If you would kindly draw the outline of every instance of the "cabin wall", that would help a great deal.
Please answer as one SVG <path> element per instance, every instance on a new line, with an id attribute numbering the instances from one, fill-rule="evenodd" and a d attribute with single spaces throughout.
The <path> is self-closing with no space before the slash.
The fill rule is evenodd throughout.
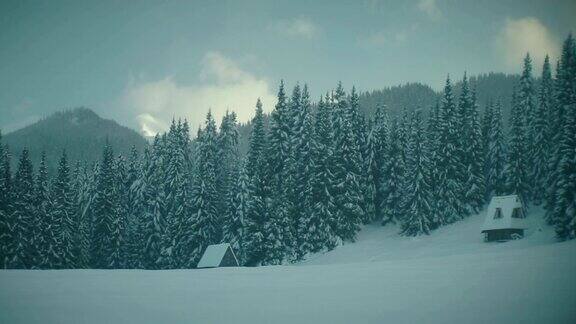
<path id="1" fill-rule="evenodd" d="M 484 231 L 484 241 L 488 242 L 495 241 L 504 241 L 511 240 L 513 234 L 518 234 L 523 237 L 524 235 L 524 230 L 522 229 L 501 229 L 497 230 L 492 230 Z"/>
<path id="2" fill-rule="evenodd" d="M 227 250 L 219 266 L 222 267 L 235 267 L 239 266 L 231 250 L 232 249 L 227 249 Z"/>

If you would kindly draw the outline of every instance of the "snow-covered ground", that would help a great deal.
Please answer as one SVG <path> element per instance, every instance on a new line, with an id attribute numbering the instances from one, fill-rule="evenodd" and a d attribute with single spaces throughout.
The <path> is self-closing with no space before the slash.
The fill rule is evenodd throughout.
<path id="1" fill-rule="evenodd" d="M 412 238 L 399 237 L 395 227 L 366 226 L 355 243 L 342 246 L 328 253 L 315 255 L 298 265 L 251 268 L 229 268 L 175 271 L 108 271 L 86 270 L 54 271 L 0 271 L 0 323 L 576 323 L 576 242 L 555 243 L 551 229 L 543 224 L 535 211 L 529 217 L 533 225 L 525 239 L 506 243 L 483 243 L 479 232 L 484 215 L 477 215 L 439 230 L 428 237 Z"/>

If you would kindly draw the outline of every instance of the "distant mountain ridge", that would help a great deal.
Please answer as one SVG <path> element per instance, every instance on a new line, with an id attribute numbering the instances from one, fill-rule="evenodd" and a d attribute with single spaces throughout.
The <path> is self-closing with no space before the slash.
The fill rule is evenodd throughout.
<path id="1" fill-rule="evenodd" d="M 67 150 L 72 163 L 78 160 L 90 162 L 98 160 L 107 137 L 112 144 L 116 154 L 127 155 L 133 145 L 140 151 L 145 147 L 147 140 L 140 134 L 134 130 L 120 125 L 112 120 L 104 119 L 88 108 L 77 108 L 56 113 L 22 129 L 3 135 L 3 142 L 9 145 L 13 157 L 12 162 L 16 162 L 21 150 L 25 147 L 29 148 L 34 164 L 38 163 L 41 151 L 46 150 L 50 167 L 55 166 L 63 149 Z M 425 112 L 441 98 L 441 91 L 436 91 L 429 86 L 421 83 L 406 83 L 406 84 L 368 91 L 361 92 L 359 98 L 360 109 L 367 118 L 371 118 L 378 104 L 385 105 L 389 114 L 394 118 L 405 109 L 409 112 L 419 108 L 424 109 Z M 507 124 L 513 87 L 518 82 L 519 76 L 515 74 L 495 73 L 488 73 L 469 77 L 470 85 L 477 91 L 480 114 L 484 111 L 485 105 L 491 100 L 500 101 L 502 105 L 503 121 Z M 240 124 L 239 130 L 240 136 L 240 150 L 243 154 L 247 151 L 251 126 L 251 122 Z M 454 94 L 458 99 L 461 83 L 458 78 L 453 78 Z M 264 116 L 267 124 L 269 116 Z M 291 88 L 286 91 L 291 92 Z"/>
<path id="2" fill-rule="evenodd" d="M 26 148 L 30 151 L 31 159 L 35 166 L 39 163 L 41 152 L 46 151 L 49 172 L 54 171 L 63 150 L 67 152 L 70 165 L 80 161 L 91 163 L 100 159 L 106 140 L 110 142 L 116 155 L 121 154 L 126 156 L 134 145 L 141 152 L 148 142 L 142 136 L 135 131 L 127 127 L 119 125 L 116 121 L 102 118 L 93 111 L 87 108 L 77 108 L 73 109 L 57 112 L 35 123 L 15 131 L 3 135 L 2 142 L 8 146 L 12 156 L 12 164 L 15 165 L 22 150 Z"/>

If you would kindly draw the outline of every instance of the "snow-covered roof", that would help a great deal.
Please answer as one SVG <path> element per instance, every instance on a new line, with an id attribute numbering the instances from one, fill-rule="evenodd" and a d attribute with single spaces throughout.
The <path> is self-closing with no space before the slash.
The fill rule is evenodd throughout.
<path id="1" fill-rule="evenodd" d="M 516 218 L 512 217 L 513 211 L 516 208 L 520 208 L 522 213 L 524 212 L 521 199 L 516 195 L 511 195 L 507 196 L 496 196 L 492 198 L 487 210 L 485 222 L 481 231 L 503 229 L 523 229 L 527 228 L 527 224 L 525 218 Z M 500 217 L 495 217 L 497 208 L 500 208 Z"/>
<path id="2" fill-rule="evenodd" d="M 232 249 L 231 248 L 229 243 L 222 243 L 208 246 L 205 251 L 202 257 L 197 266 L 197 268 L 219 267 L 221 262 L 225 255 L 228 248 Z M 236 258 L 233 252 L 232 250 L 233 257 Z"/>

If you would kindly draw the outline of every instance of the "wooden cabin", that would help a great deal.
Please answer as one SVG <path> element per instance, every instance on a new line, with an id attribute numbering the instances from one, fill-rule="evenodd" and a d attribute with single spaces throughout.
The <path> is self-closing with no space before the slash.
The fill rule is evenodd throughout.
<path id="1" fill-rule="evenodd" d="M 222 243 L 208 246 L 205 251 L 202 257 L 197 266 L 197 268 L 204 268 L 227 267 L 238 267 L 239 263 L 229 243 Z"/>
<path id="2" fill-rule="evenodd" d="M 524 237 L 524 231 L 527 227 L 524 208 L 520 197 L 516 195 L 510 195 L 508 196 L 496 196 L 492 198 L 488 207 L 485 221 L 481 231 L 483 233 L 485 242 L 497 241 L 501 242 L 520 238 Z"/>

